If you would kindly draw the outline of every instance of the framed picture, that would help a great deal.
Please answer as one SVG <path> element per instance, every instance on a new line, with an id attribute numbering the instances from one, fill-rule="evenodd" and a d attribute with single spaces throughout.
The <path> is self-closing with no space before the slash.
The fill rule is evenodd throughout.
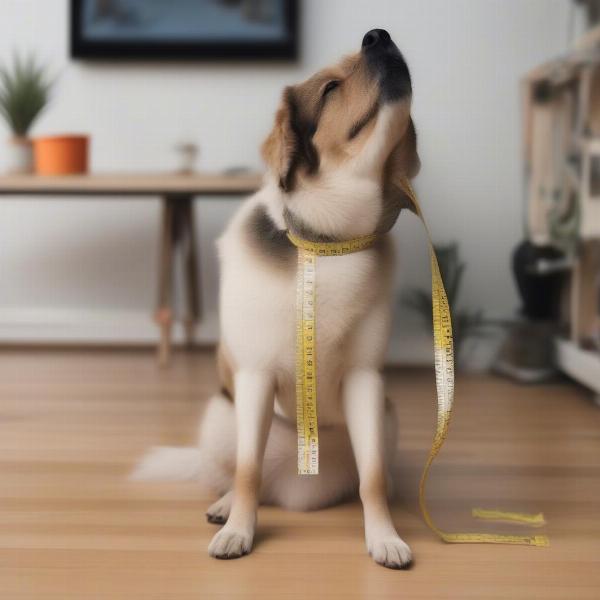
<path id="1" fill-rule="evenodd" d="M 297 54 L 298 0 L 71 0 L 71 57 L 89 59 L 133 59 L 140 60 L 163 59 L 203 60 L 226 59 L 236 60 L 259 59 L 295 59 Z"/>

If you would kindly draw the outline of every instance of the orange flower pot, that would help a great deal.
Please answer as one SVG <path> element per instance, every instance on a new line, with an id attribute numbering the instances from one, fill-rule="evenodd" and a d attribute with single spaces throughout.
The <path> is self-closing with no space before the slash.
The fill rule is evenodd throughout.
<path id="1" fill-rule="evenodd" d="M 34 139 L 34 154 L 35 172 L 39 175 L 65 175 L 86 173 L 88 169 L 88 157 L 89 137 L 84 135 L 67 135 L 63 136 L 52 136 Z"/>

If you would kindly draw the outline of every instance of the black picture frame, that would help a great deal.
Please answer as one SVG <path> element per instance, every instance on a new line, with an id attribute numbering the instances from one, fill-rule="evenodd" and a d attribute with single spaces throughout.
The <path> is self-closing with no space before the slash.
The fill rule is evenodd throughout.
<path id="1" fill-rule="evenodd" d="M 180 60 L 191 61 L 242 61 L 253 60 L 270 61 L 295 60 L 298 55 L 298 42 L 299 0 L 284 0 L 286 38 L 281 41 L 233 41 L 221 42 L 183 41 L 134 41 L 128 42 L 96 41 L 88 40 L 83 36 L 81 15 L 84 0 L 70 0 L 70 53 L 72 58 L 89 60 L 158 61 Z"/>

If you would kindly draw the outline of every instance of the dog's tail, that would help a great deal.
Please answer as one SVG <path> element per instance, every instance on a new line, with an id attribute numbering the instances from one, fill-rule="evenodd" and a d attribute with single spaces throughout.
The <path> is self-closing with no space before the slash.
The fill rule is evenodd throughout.
<path id="1" fill-rule="evenodd" d="M 148 451 L 136 466 L 131 476 L 133 480 L 165 480 L 178 481 L 197 480 L 202 478 L 202 454 L 199 448 L 189 447 L 177 447 L 157 446 Z"/>
<path id="2" fill-rule="evenodd" d="M 320 475 L 311 477 L 297 477 L 297 437 L 295 425 L 274 414 L 265 454 L 262 474 L 261 503 L 275 505 L 294 510 L 310 510 L 322 508 L 335 503 L 357 491 L 358 481 L 350 441 L 345 427 L 330 427 L 325 430 L 321 444 Z M 201 423 L 197 447 L 160 447 L 152 449 L 141 461 L 131 476 L 137 480 L 197 481 L 205 490 L 222 495 L 231 489 L 235 469 L 236 437 L 235 410 L 232 402 L 220 394 L 210 399 Z"/>
<path id="3" fill-rule="evenodd" d="M 130 478 L 136 480 L 199 481 L 204 488 L 221 494 L 230 488 L 235 462 L 235 418 L 233 404 L 224 395 L 216 395 L 209 401 L 200 426 L 198 446 L 194 447 L 156 447 L 151 449 L 136 466 Z"/>

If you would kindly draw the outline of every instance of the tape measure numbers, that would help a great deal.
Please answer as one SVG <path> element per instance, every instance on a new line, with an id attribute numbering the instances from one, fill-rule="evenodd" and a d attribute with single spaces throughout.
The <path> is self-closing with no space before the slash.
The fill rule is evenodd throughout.
<path id="1" fill-rule="evenodd" d="M 298 473 L 307 475 L 318 474 L 319 453 L 318 448 L 316 338 L 316 284 L 317 260 L 319 256 L 339 256 L 369 248 L 377 239 L 376 235 L 365 236 L 342 242 L 321 243 L 304 240 L 288 232 L 288 238 L 298 249 L 297 298 L 296 394 L 297 398 Z M 426 485 L 432 463 L 439 452 L 447 435 L 452 411 L 454 396 L 454 364 L 452 326 L 448 301 L 431 237 L 415 194 L 408 179 L 402 179 L 402 187 L 422 222 L 427 234 L 431 264 L 435 375 L 437 395 L 437 424 L 433 441 L 419 484 L 419 504 L 425 522 L 443 541 L 451 543 L 487 543 L 547 546 L 549 542 L 547 536 L 507 535 L 484 533 L 448 533 L 438 528 L 433 521 L 426 505 Z M 489 520 L 500 520 L 535 525 L 544 524 L 543 516 L 483 509 L 473 509 L 473 516 Z"/>
<path id="2" fill-rule="evenodd" d="M 304 240 L 288 232 L 288 238 L 298 249 L 297 294 L 296 305 L 297 312 L 296 325 L 296 384 L 298 451 L 298 473 L 302 475 L 318 474 L 319 455 L 318 450 L 317 392 L 316 351 L 316 266 L 318 256 L 340 256 L 366 249 L 377 240 L 376 234 L 353 239 L 346 242 L 317 243 Z"/>
<path id="3" fill-rule="evenodd" d="M 300 249 L 298 253 L 297 318 L 297 333 L 296 337 L 298 346 L 296 351 L 297 369 L 296 384 L 297 406 L 298 459 L 298 474 L 318 474 L 319 455 L 318 450 L 318 433 L 316 383 L 316 325 L 315 316 L 316 294 L 316 255 L 310 252 Z"/>

